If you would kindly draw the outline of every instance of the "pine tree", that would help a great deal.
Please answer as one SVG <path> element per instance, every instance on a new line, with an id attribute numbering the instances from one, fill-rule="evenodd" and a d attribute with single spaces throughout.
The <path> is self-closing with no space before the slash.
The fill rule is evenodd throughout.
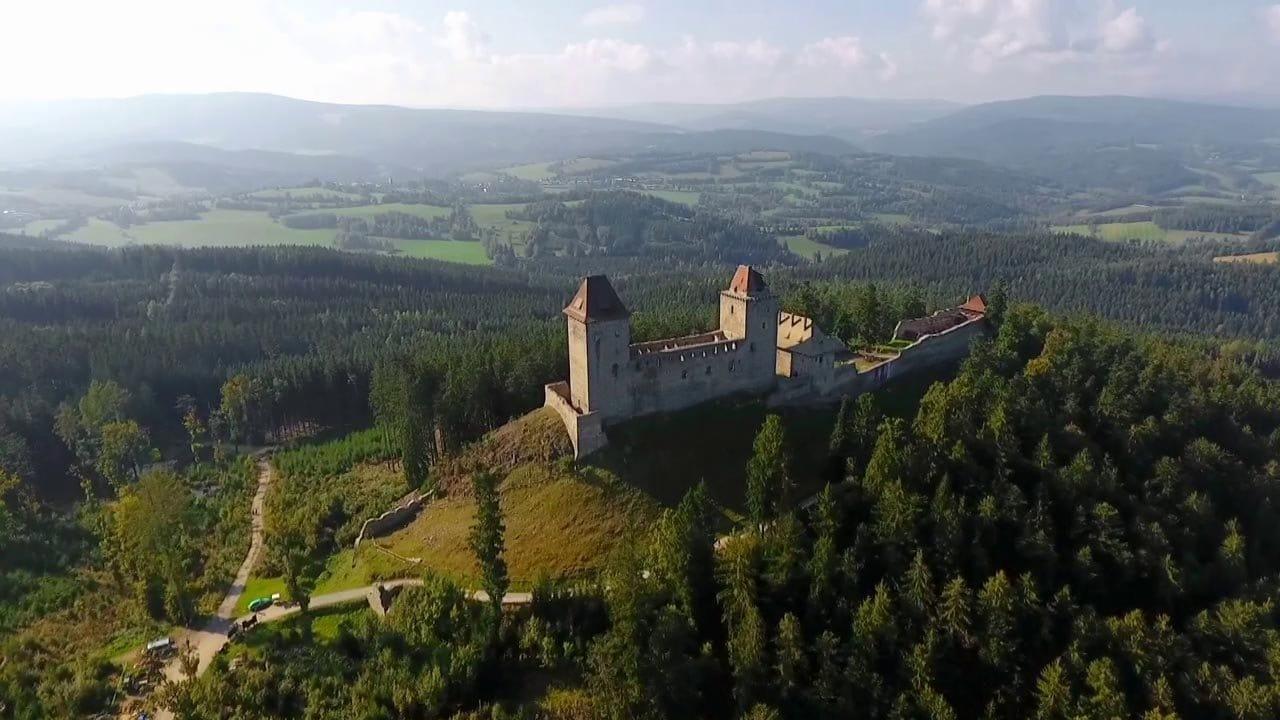
<path id="1" fill-rule="evenodd" d="M 780 416 L 769 414 L 755 439 L 753 447 L 753 455 L 747 466 L 747 504 L 751 520 L 757 529 L 761 529 L 776 517 L 790 493 L 790 480 L 787 467 L 788 461 L 785 445 L 785 436 Z"/>
<path id="2" fill-rule="evenodd" d="M 964 646 L 970 645 L 973 641 L 971 626 L 972 601 L 971 592 L 962 577 L 957 576 L 950 580 L 944 588 L 939 599 L 936 618 L 941 630 L 955 643 Z"/>
<path id="3" fill-rule="evenodd" d="M 766 656 L 767 644 L 767 629 L 759 608 L 757 588 L 761 550 L 758 539 L 751 536 L 739 537 L 725 549 L 721 567 L 722 581 L 721 600 L 728 637 L 727 653 L 734 680 L 733 693 L 740 709 L 751 708 L 765 694 L 768 665 Z"/>
<path id="4" fill-rule="evenodd" d="M 808 682 L 808 669 L 807 646 L 799 620 L 792 613 L 786 613 L 780 621 L 777 633 L 777 664 L 778 686 L 783 697 L 791 701 L 797 700 Z"/>
<path id="5" fill-rule="evenodd" d="M 829 455 L 834 458 L 846 458 L 852 438 L 855 408 L 853 399 L 849 396 L 845 396 L 842 400 L 838 411 L 830 438 L 828 448 Z"/>
<path id="6" fill-rule="evenodd" d="M 808 567 L 810 579 L 808 602 L 808 611 L 810 619 L 818 621 L 829 616 L 829 609 L 834 601 L 837 566 L 839 561 L 837 542 L 839 527 L 838 510 L 831 486 L 827 485 L 819 495 L 815 508 L 813 528 L 816 535 Z"/>
<path id="7" fill-rule="evenodd" d="M 489 472 L 477 472 L 471 479 L 476 502 L 476 518 L 470 534 L 470 545 L 480 568 L 483 588 L 488 596 L 493 615 L 495 631 L 503 600 L 509 584 L 508 572 L 505 557 L 505 528 L 499 501 L 497 476 Z"/>
<path id="8" fill-rule="evenodd" d="M 1037 703 L 1036 720 L 1067 720 L 1072 717 L 1071 710 L 1072 689 L 1062 665 L 1061 659 L 1057 659 L 1042 669 L 1036 682 L 1035 694 Z"/>
<path id="9" fill-rule="evenodd" d="M 904 576 L 900 592 L 906 605 L 917 619 L 921 621 L 931 613 L 934 600 L 934 592 L 931 573 L 922 551 L 917 550 L 912 562 Z"/>

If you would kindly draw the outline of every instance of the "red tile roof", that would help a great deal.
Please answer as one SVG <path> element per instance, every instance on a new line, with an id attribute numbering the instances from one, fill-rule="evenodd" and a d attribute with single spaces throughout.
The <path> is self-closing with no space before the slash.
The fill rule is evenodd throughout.
<path id="1" fill-rule="evenodd" d="M 985 314 L 987 310 L 987 302 L 984 295 L 980 294 L 976 294 L 968 299 L 965 303 L 960 306 L 959 309 Z"/>
<path id="2" fill-rule="evenodd" d="M 627 318 L 630 314 L 604 275 L 593 275 L 583 279 L 575 295 L 563 311 L 566 315 L 583 322 L 590 322 L 612 320 Z"/>
<path id="3" fill-rule="evenodd" d="M 730 292 L 746 295 L 754 294 L 768 289 L 763 277 L 760 273 L 750 266 L 746 265 L 739 265 L 731 281 L 729 288 Z"/>

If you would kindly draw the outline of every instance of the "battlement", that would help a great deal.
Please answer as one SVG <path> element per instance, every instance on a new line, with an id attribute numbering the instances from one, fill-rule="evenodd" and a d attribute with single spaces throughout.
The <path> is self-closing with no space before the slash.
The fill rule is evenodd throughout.
<path id="1" fill-rule="evenodd" d="M 962 306 L 898 324 L 899 337 L 912 345 L 859 371 L 857 357 L 843 342 L 824 333 L 810 317 L 781 312 L 761 273 L 748 266 L 739 266 L 727 288 L 720 293 L 720 327 L 713 331 L 634 344 L 630 342 L 630 314 L 604 275 L 585 277 L 564 311 L 568 325 L 570 380 L 545 386 L 545 403 L 561 416 L 579 458 L 605 446 L 607 425 L 650 414 L 675 411 L 734 394 L 766 395 L 772 403 L 818 402 L 879 387 L 895 376 L 919 367 L 951 359 L 966 352 L 974 331 L 982 331 L 986 305 L 977 295 Z"/>
<path id="2" fill-rule="evenodd" d="M 633 358 L 650 354 L 676 352 L 723 344 L 729 341 L 724 332 L 717 330 L 712 332 L 675 338 L 665 339 L 633 344 L 629 346 Z"/>

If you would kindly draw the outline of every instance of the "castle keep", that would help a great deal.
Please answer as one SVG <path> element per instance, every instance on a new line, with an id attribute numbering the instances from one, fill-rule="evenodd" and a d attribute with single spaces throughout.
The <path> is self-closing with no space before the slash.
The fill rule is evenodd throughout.
<path id="1" fill-rule="evenodd" d="M 973 339 L 985 331 L 985 301 L 977 295 L 963 305 L 925 318 L 903 321 L 895 331 L 894 350 L 854 352 L 837 339 L 823 333 L 810 318 L 783 312 L 758 270 L 740 265 L 719 299 L 719 328 L 707 333 L 641 343 L 631 343 L 630 314 L 604 275 L 585 277 L 564 312 L 568 327 L 569 380 L 545 386 L 545 404 L 556 410 L 564 422 L 578 457 L 590 454 L 607 444 L 606 426 L 651 413 L 675 411 L 733 394 L 763 395 L 772 404 L 798 404 L 828 401 L 877 389 L 896 376 L 931 365 L 957 360 L 966 354 Z"/>

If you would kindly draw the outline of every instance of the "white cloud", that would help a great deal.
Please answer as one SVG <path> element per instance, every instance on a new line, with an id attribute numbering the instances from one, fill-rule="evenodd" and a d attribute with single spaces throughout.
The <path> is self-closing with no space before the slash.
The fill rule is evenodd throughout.
<path id="1" fill-rule="evenodd" d="M 482 58 L 488 39 L 468 13 L 461 11 L 449 11 L 443 18 L 443 33 L 436 38 L 436 45 L 446 50 L 456 61 L 474 61 Z"/>
<path id="2" fill-rule="evenodd" d="M 566 63 L 580 63 L 591 67 L 629 72 L 639 72 L 649 67 L 653 60 L 652 54 L 646 46 L 613 39 L 592 39 L 586 42 L 567 45 L 560 56 Z"/>
<path id="3" fill-rule="evenodd" d="M 1119 8 L 1113 0 L 923 0 L 922 13 L 930 25 L 933 37 L 951 49 L 968 55 L 972 68 L 983 72 L 1014 60 L 1032 66 L 1055 66 L 1063 63 L 1092 61 L 1109 55 L 1130 55 L 1162 49 L 1163 44 L 1157 41 L 1144 18 L 1135 7 Z"/>
<path id="4" fill-rule="evenodd" d="M 1110 52 L 1119 53 L 1127 53 L 1147 51 L 1154 47 L 1155 41 L 1147 26 L 1145 19 L 1137 12 L 1136 8 L 1128 8 L 1108 20 L 1104 20 L 1101 27 L 1102 48 Z"/>
<path id="5" fill-rule="evenodd" d="M 868 60 L 868 55 L 858 38 L 849 36 L 827 37 L 803 47 L 800 55 L 801 63 L 814 66 L 832 63 L 846 69 L 864 67 Z"/>
<path id="6" fill-rule="evenodd" d="M 643 20 L 645 16 L 645 9 L 642 5 L 629 3 L 608 5 L 595 8 L 584 14 L 581 21 L 584 26 L 592 27 L 626 25 L 635 24 Z"/>
<path id="7" fill-rule="evenodd" d="M 1280 43 L 1280 2 L 1265 8 L 1263 11 L 1267 25 L 1274 39 Z"/>

